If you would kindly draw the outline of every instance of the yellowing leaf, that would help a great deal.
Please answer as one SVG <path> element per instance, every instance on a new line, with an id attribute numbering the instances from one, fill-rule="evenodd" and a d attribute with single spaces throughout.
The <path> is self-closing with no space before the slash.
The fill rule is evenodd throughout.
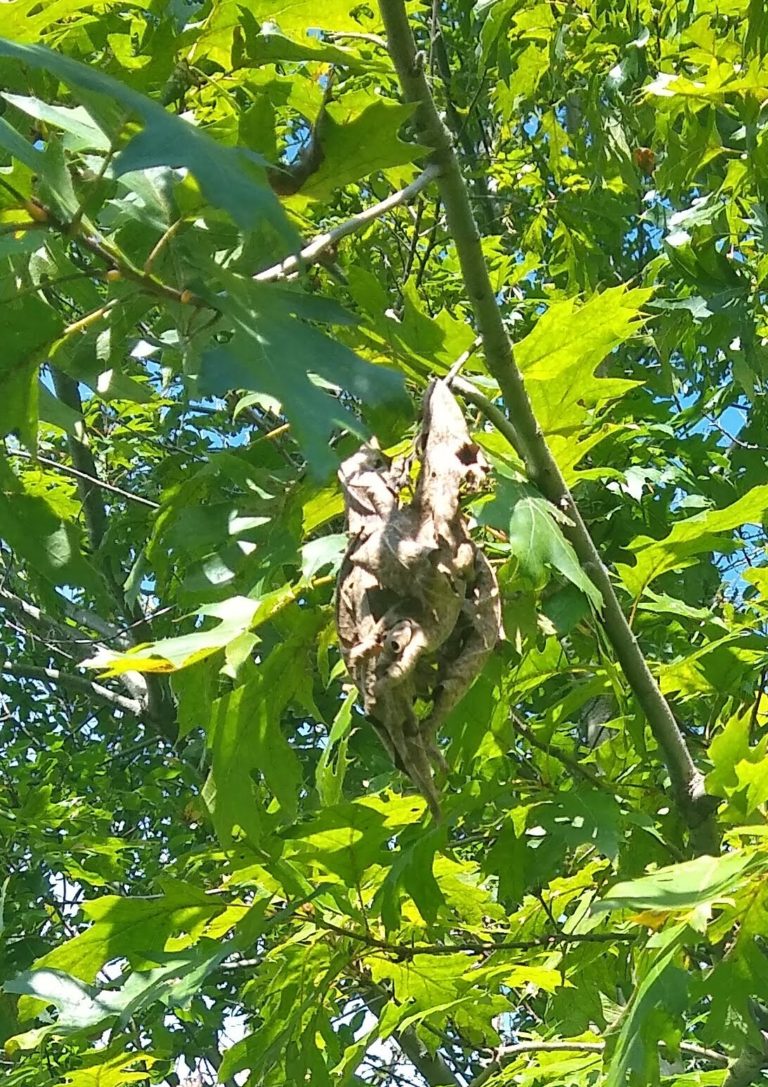
<path id="1" fill-rule="evenodd" d="M 103 669 L 101 675 L 106 677 L 119 675 L 128 671 L 151 673 L 167 673 L 186 668 L 224 648 L 250 630 L 271 618 L 279 610 L 295 599 L 295 592 L 290 586 L 285 586 L 259 599 L 236 597 L 199 609 L 196 615 L 219 618 L 220 622 L 211 629 L 143 644 L 121 653 L 102 652 L 84 662 L 85 667 Z"/>
<path id="2" fill-rule="evenodd" d="M 669 917 L 673 916 L 672 911 L 656 910 L 651 909 L 635 913 L 627 919 L 631 922 L 651 929 L 656 932 L 663 927 Z"/>

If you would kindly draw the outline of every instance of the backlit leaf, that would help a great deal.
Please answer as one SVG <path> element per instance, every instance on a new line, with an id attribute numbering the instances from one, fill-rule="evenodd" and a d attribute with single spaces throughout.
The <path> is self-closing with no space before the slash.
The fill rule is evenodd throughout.
<path id="1" fill-rule="evenodd" d="M 548 580 L 547 570 L 555 570 L 581 590 L 591 601 L 595 607 L 602 607 L 602 596 L 581 567 L 570 543 L 566 540 L 558 523 L 563 517 L 545 499 L 529 496 L 518 500 L 513 510 L 509 527 L 509 541 L 511 553 L 517 558 L 520 571 L 531 580 L 536 588 L 542 588 Z"/>

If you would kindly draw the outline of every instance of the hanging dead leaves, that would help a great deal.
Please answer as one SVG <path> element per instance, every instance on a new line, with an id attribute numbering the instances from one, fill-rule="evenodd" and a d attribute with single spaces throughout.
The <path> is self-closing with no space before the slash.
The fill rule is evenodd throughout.
<path id="1" fill-rule="evenodd" d="M 409 488 L 406 463 L 391 462 L 377 449 L 367 444 L 343 463 L 339 473 L 345 497 L 349 542 L 337 584 L 337 627 L 344 661 L 362 697 L 364 709 L 398 768 L 408 775 L 426 799 L 436 819 L 441 815 L 433 770 L 446 768 L 437 741 L 438 729 L 481 670 L 503 632 L 498 584 L 488 559 L 471 538 L 460 504 L 461 493 L 479 489 L 489 469 L 479 448 L 470 439 L 462 412 L 445 382 L 435 380 L 426 392 L 418 444 L 421 466 L 414 489 Z"/>

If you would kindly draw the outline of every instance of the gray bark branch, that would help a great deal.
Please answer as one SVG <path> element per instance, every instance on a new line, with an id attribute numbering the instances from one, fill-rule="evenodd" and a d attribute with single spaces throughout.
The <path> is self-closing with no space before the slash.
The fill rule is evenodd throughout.
<path id="1" fill-rule="evenodd" d="M 699 852 L 717 852 L 718 837 L 713 817 L 714 801 L 705 793 L 703 777 L 694 763 L 676 719 L 651 672 L 618 601 L 613 584 L 535 417 L 493 290 L 467 188 L 449 131 L 440 117 L 426 79 L 421 55 L 417 51 L 403 0 L 380 0 L 379 6 L 385 24 L 389 49 L 406 100 L 417 104 L 415 118 L 420 140 L 433 149 L 430 162 L 440 167 L 438 186 L 476 323 L 483 342 L 487 367 L 499 386 L 509 415 L 514 421 L 514 431 L 507 434 L 524 461 L 530 477 L 549 501 L 568 516 L 573 524 L 565 529 L 581 563 L 601 592 L 604 602 L 603 625 L 627 680 L 645 714 L 663 756 L 669 774 L 676 803 L 691 832 L 692 843 Z"/>

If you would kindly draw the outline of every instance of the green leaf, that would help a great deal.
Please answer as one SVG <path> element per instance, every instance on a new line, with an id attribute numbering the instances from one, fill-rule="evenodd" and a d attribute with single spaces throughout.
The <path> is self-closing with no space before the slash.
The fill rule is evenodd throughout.
<path id="1" fill-rule="evenodd" d="M 218 624 L 207 630 L 138 645 L 124 652 L 114 652 L 102 649 L 97 655 L 83 662 L 83 666 L 102 670 L 102 676 L 115 676 L 130 671 L 153 673 L 168 673 L 189 667 L 219 651 L 272 617 L 279 610 L 296 599 L 296 592 L 288 585 L 259 599 L 251 599 L 244 597 L 231 597 L 221 602 L 201 607 L 195 614 L 202 617 L 211 617 L 219 620 Z"/>
<path id="2" fill-rule="evenodd" d="M 0 117 L 0 145 L 13 156 L 32 170 L 36 171 L 41 169 L 43 161 L 43 154 L 16 131 L 4 117 Z"/>
<path id="3" fill-rule="evenodd" d="M 372 970 L 375 981 L 388 981 L 392 984 L 395 998 L 401 1004 L 410 1004 L 413 1010 L 426 1011 L 442 1007 L 447 1001 L 454 1000 L 463 995 L 469 986 L 466 975 L 477 960 L 460 953 L 442 955 L 417 954 L 407 962 L 399 963 L 383 960 L 376 962 Z"/>
<path id="4" fill-rule="evenodd" d="M 110 150 L 110 142 L 103 132 L 94 122 L 86 110 L 82 107 L 75 108 L 51 105 L 34 96 L 24 96 L 3 92 L 1 97 L 25 114 L 61 129 L 73 138 L 68 143 L 69 148 L 78 150 L 87 149 L 106 151 Z"/>
<path id="5" fill-rule="evenodd" d="M 295 40 L 278 31 L 269 23 L 259 25 L 252 11 L 241 5 L 239 9 L 242 22 L 244 45 L 241 56 L 237 55 L 237 65 L 244 67 L 255 67 L 283 62 L 297 62 L 306 61 L 342 65 L 351 71 L 388 70 L 390 66 L 382 59 L 362 58 L 350 49 L 342 48 L 337 45 L 307 36 Z M 233 54 L 237 54 L 237 35 L 235 33 Z"/>
<path id="6" fill-rule="evenodd" d="M 235 326 L 235 337 L 229 344 L 209 348 L 203 354 L 200 377 L 202 391 L 222 396 L 233 389 L 246 389 L 270 395 L 279 401 L 306 456 L 313 474 L 321 478 L 328 474 L 336 462 L 328 441 L 334 429 L 341 426 L 364 438 L 367 430 L 339 400 L 320 387 L 317 379 L 346 389 L 376 413 L 376 409 L 388 416 L 394 413 L 404 414 L 409 407 L 401 376 L 386 368 L 365 362 L 346 346 L 306 323 L 276 312 L 269 293 L 250 291 L 251 298 L 230 294 L 218 303 Z M 230 285 L 242 292 L 242 287 L 233 280 Z"/>
<path id="7" fill-rule="evenodd" d="M 88 983 L 92 983 L 102 966 L 115 959 L 126 958 L 140 967 L 158 946 L 161 950 L 170 938 L 185 933 L 190 941 L 197 937 L 209 922 L 223 912 L 225 904 L 187 884 L 170 882 L 165 894 L 147 898 L 126 898 L 110 895 L 84 903 L 82 909 L 90 925 L 85 931 L 54 948 L 35 962 L 36 970 L 55 968 Z M 36 1002 L 20 1007 L 20 1016 L 25 1008 L 35 1008 Z"/>
<path id="8" fill-rule="evenodd" d="M 344 701 L 335 716 L 325 745 L 317 765 L 315 780 L 319 796 L 323 805 L 329 806 L 341 803 L 343 784 L 348 762 L 347 753 L 352 722 L 352 710 L 357 699 L 356 692 L 351 692 Z"/>
<path id="9" fill-rule="evenodd" d="M 419 822 L 426 808 L 426 803 L 419 795 L 397 796 L 385 793 L 383 797 L 368 796 L 353 803 L 340 804 L 326 809 L 311 822 L 288 832 L 290 840 L 290 855 L 305 863 L 310 861 L 324 872 L 330 873 L 349 885 L 356 885 L 369 867 L 375 863 L 388 864 L 391 860 L 388 854 L 387 844 L 398 830 Z"/>
<path id="10" fill-rule="evenodd" d="M 572 546 L 565 538 L 557 522 L 567 519 L 543 498 L 529 496 L 519 499 L 515 504 L 509 524 L 509 543 L 511 554 L 516 557 L 521 572 L 539 589 L 543 588 L 549 580 L 548 570 L 556 570 L 585 594 L 596 608 L 602 608 L 602 596 L 581 567 Z"/>
<path id="11" fill-rule="evenodd" d="M 750 850 L 742 850 L 718 857 L 702 856 L 690 861 L 663 868 L 652 874 L 614 885 L 603 899 L 593 905 L 594 912 L 615 910 L 621 908 L 667 910 L 689 909 L 699 905 L 717 902 L 734 893 L 756 872 L 768 869 L 768 858 Z"/>
<path id="12" fill-rule="evenodd" d="M 759 524 L 768 510 L 768 485 L 761 485 L 753 488 L 730 505 L 720 510 L 708 510 L 676 523 L 663 540 L 654 540 L 646 536 L 637 537 L 629 546 L 636 556 L 634 565 L 617 564 L 617 570 L 627 588 L 633 596 L 639 596 L 654 579 L 669 571 L 684 569 L 692 565 L 698 555 L 718 549 L 719 536 L 745 524 Z"/>
<path id="13" fill-rule="evenodd" d="M 348 543 L 346 534 L 338 533 L 321 537 L 306 544 L 301 548 L 302 576 L 306 579 L 312 579 L 320 570 L 330 567 L 330 573 L 337 573 Z"/>
<path id="14" fill-rule="evenodd" d="M 31 68 L 50 72 L 73 88 L 103 96 L 144 121 L 144 128 L 126 144 L 112 166 L 116 175 L 159 166 L 186 167 L 195 177 L 205 197 L 215 206 L 222 207 L 243 230 L 249 231 L 267 221 L 286 244 L 298 247 L 298 239 L 261 171 L 258 157 L 243 149 L 223 146 L 175 115 L 168 113 L 156 103 L 114 79 L 85 65 L 36 45 L 24 45 L 0 38 L 0 56 L 19 61 Z"/>
<path id="15" fill-rule="evenodd" d="M 280 730 L 280 715 L 296 690 L 303 649 L 287 645 L 274 651 L 263 664 L 252 670 L 249 680 L 212 704 L 208 729 L 212 752 L 212 767 L 203 794 L 220 838 L 225 845 L 230 845 L 237 830 L 241 830 L 253 841 L 258 841 L 263 819 L 263 800 L 259 794 L 257 779 L 260 774 L 278 801 L 284 819 L 295 818 L 301 773 L 296 757 Z"/>
<path id="16" fill-rule="evenodd" d="M 445 898 L 441 887 L 433 873 L 437 850 L 441 843 L 442 833 L 433 831 L 425 834 L 420 828 L 416 835 L 405 833 L 400 838 L 400 851 L 380 889 L 382 922 L 389 931 L 399 927 L 401 920 L 401 906 L 400 902 L 401 888 L 409 894 L 424 921 L 430 925 L 437 920 L 439 909 L 445 905 Z"/>
<path id="17" fill-rule="evenodd" d="M 6 992 L 30 996 L 46 1004 L 54 1004 L 59 1012 L 55 1027 L 57 1033 L 64 1034 L 76 1032 L 95 1025 L 116 1014 L 119 1009 L 111 1006 L 109 1000 L 102 1000 L 98 989 L 82 982 L 61 970 L 47 969 L 37 969 L 22 973 L 13 979 L 4 983 L 3 988 Z"/>
<path id="18" fill-rule="evenodd" d="M 679 926 L 667 936 L 661 950 L 655 952 L 620 1019 L 615 1041 L 609 1039 L 610 1058 L 605 1079 L 606 1087 L 625 1087 L 630 1084 L 644 1087 L 658 1077 L 658 1040 L 672 1033 L 672 1025 L 686 1004 L 688 975 L 673 964 L 687 931 L 687 926 Z"/>
<path id="19" fill-rule="evenodd" d="M 17 553 L 29 562 L 35 576 L 54 586 L 80 586 L 88 589 L 102 600 L 104 589 L 99 575 L 80 550 L 81 533 L 77 527 L 59 518 L 45 499 L 20 492 L 15 479 L 0 492 L 0 521 L 2 537 Z M 0 461 L 0 482 L 4 479 Z M 10 473 L 4 477 L 10 480 Z"/>
<path id="20" fill-rule="evenodd" d="M 199 48 L 218 62 L 229 64 L 235 30 L 245 21 L 246 28 L 251 20 L 258 26 L 301 40 L 308 38 L 308 28 L 318 28 L 330 31 L 360 31 L 360 25 L 353 13 L 356 5 L 347 0 L 324 0 L 321 8 L 311 0 L 249 0 L 246 8 L 247 20 L 242 19 L 243 5 L 240 0 L 218 0 L 205 24 L 199 39 Z"/>
<path id="21" fill-rule="evenodd" d="M 122 1042 L 115 1046 L 111 1046 L 107 1049 L 98 1049 L 85 1054 L 79 1068 L 66 1072 L 66 1087 L 121 1087 L 125 1084 L 147 1079 L 147 1070 L 156 1062 L 156 1057 L 140 1051 L 126 1052 Z M 138 1069 L 130 1071 L 136 1065 L 140 1065 Z"/>
<path id="22" fill-rule="evenodd" d="M 713 795 L 727 798 L 736 818 L 745 819 L 762 807 L 768 797 L 768 761 L 766 757 L 768 737 L 763 736 L 756 744 L 749 744 L 753 727 L 751 709 L 748 714 L 735 714 L 713 740 L 709 749 L 709 757 L 713 767 L 706 779 L 707 790 Z"/>
<path id="23" fill-rule="evenodd" d="M 61 332 L 62 321 L 52 308 L 35 295 L 29 295 L 17 303 L 6 301 L 1 303 L 7 327 L 3 356 L 0 362 L 0 381 L 4 394 L 0 402 L 0 437 L 15 431 L 29 450 L 36 449 L 38 413 L 38 370 L 45 347 L 53 342 Z"/>
<path id="24" fill-rule="evenodd" d="M 416 954 L 409 961 L 401 963 L 383 960 L 371 960 L 372 976 L 378 982 L 387 981 L 391 984 L 396 1002 L 400 1006 L 395 1013 L 395 1018 L 400 1019 L 400 1008 L 407 1008 L 409 1015 L 429 1016 L 430 1023 L 438 1028 L 450 1022 L 479 1044 L 490 1043 L 498 1037 L 493 1025 L 493 1018 L 510 1007 L 506 998 L 474 985 L 473 968 L 478 961 L 475 957 L 457 953 L 442 955 Z"/>
<path id="25" fill-rule="evenodd" d="M 637 387 L 638 382 L 624 378 L 596 376 L 596 368 L 615 348 L 637 332 L 642 311 L 652 292 L 646 289 L 608 288 L 579 306 L 575 299 L 554 302 L 537 322 L 532 332 L 514 346 L 516 359 L 525 377 L 526 387 L 539 423 L 569 484 L 577 478 L 575 467 L 600 437 L 584 431 L 597 408 Z"/>
<path id="26" fill-rule="evenodd" d="M 380 98 L 368 105 L 357 115 L 348 120 L 344 109 L 329 107 L 328 116 L 322 131 L 323 160 L 319 168 L 300 189 L 300 196 L 314 201 L 327 200 L 335 190 L 362 179 L 377 171 L 409 163 L 422 156 L 427 149 L 417 144 L 406 143 L 399 139 L 398 132 L 413 113 L 413 106 L 390 103 Z"/>
<path id="27" fill-rule="evenodd" d="M 89 17 L 83 10 L 78 0 L 57 0 L 42 7 L 34 0 L 14 0 L 5 14 L 3 21 L 3 29 L 14 41 L 38 41 L 43 32 L 59 21 L 64 21 L 72 27 L 76 26 L 81 20 Z"/>
<path id="28" fill-rule="evenodd" d="M 38 391 L 39 417 L 41 421 L 57 428 L 70 435 L 76 435 L 83 424 L 82 416 L 77 412 L 62 402 L 58 397 L 54 396 L 42 381 L 38 381 Z"/>

